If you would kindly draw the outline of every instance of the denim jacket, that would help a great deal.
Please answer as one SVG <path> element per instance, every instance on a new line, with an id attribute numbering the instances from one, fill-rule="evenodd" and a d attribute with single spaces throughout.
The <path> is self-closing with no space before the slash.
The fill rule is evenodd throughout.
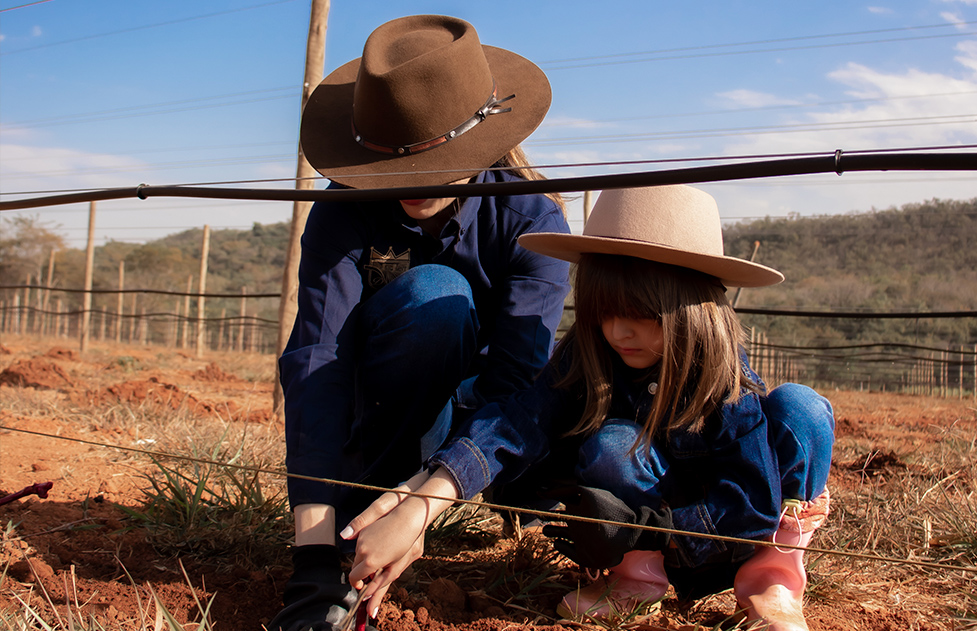
<path id="1" fill-rule="evenodd" d="M 359 305 L 403 271 L 425 264 L 439 264 L 458 270 L 470 284 L 477 313 L 479 354 L 473 359 L 468 376 L 478 375 L 473 387 L 477 402 L 502 401 L 528 386 L 548 360 L 568 289 L 568 263 L 528 251 L 517 244 L 519 235 L 532 232 L 570 232 L 561 208 L 543 194 L 489 197 L 468 197 L 437 238 L 424 232 L 397 202 L 318 202 L 312 207 L 302 239 L 302 256 L 299 270 L 298 315 L 279 365 L 285 401 L 286 464 L 290 473 L 327 478 L 343 478 L 343 446 L 347 442 L 354 412 L 354 367 L 361 338 L 368 333 L 356 326 Z M 290 504 L 333 503 L 336 486 L 289 477 Z M 507 181 L 518 178 L 504 171 L 487 171 L 477 175 L 476 182 Z"/>
<path id="2" fill-rule="evenodd" d="M 702 431 L 677 430 L 656 437 L 652 444 L 669 464 L 660 484 L 661 497 L 648 497 L 648 507 L 669 506 L 676 530 L 761 540 L 768 537 L 778 528 L 781 497 L 777 456 L 768 438 L 767 425 L 758 394 L 744 391 L 737 402 L 726 405 L 706 420 Z M 511 482 L 548 454 L 560 438 L 580 420 L 585 405 L 583 389 L 559 389 L 554 386 L 556 370 L 549 364 L 530 389 L 484 408 L 459 429 L 451 441 L 431 457 L 429 467 L 443 466 L 453 477 L 463 498 L 469 499 L 489 486 Z M 652 399 L 647 380 L 635 383 L 631 369 L 616 361 L 610 418 L 643 419 Z M 679 566 L 696 567 L 723 557 L 732 560 L 752 554 L 752 545 L 746 551 L 721 541 L 679 534 L 672 537 Z M 743 356 L 742 364 L 746 374 L 760 383 Z M 562 365 L 568 365 L 570 349 L 560 360 Z"/>

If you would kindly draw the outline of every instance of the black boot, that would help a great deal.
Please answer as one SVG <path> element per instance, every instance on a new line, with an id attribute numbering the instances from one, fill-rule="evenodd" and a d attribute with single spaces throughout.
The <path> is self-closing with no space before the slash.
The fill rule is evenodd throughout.
<path id="1" fill-rule="evenodd" d="M 326 545 L 310 545 L 293 547 L 293 574 L 286 585 L 283 597 L 284 607 L 268 626 L 268 631 L 337 631 L 351 608 L 355 605 L 358 594 L 346 581 L 341 566 L 340 554 L 336 546 Z M 368 631 L 375 631 L 369 624 Z"/>

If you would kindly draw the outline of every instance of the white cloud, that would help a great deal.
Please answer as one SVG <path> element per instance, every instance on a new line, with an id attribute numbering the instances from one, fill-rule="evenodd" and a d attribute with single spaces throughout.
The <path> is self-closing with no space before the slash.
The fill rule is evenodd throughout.
<path id="1" fill-rule="evenodd" d="M 779 105 L 794 105 L 799 103 L 795 100 L 782 98 L 775 95 L 755 91 L 746 89 L 739 89 L 720 93 L 717 95 L 726 101 L 729 105 L 737 107 L 763 107 Z"/>
<path id="2" fill-rule="evenodd" d="M 83 152 L 73 149 L 31 146 L 22 144 L 5 144 L 0 144 L 0 172 L 5 190 L 42 190 L 51 188 L 52 182 L 57 182 L 58 189 L 91 188 L 104 188 L 114 186 L 107 180 L 112 179 L 119 180 L 118 173 L 122 173 L 127 186 L 133 179 L 131 173 L 146 167 L 142 162 L 126 156 Z M 4 128 L 5 140 L 12 136 L 31 137 L 30 129 Z"/>
<path id="3" fill-rule="evenodd" d="M 120 188 L 133 189 L 133 195 L 99 203 L 95 243 L 101 244 L 110 239 L 145 241 L 190 228 L 208 224 L 215 228 L 231 226 L 246 227 L 255 222 L 270 223 L 288 220 L 291 216 L 292 203 L 158 198 L 139 200 L 134 195 L 134 187 L 140 182 L 160 183 L 161 171 L 131 156 L 87 152 L 64 148 L 30 146 L 30 129 L 2 129 L 4 142 L 0 144 L 0 180 L 5 201 L 46 196 L 41 191 Z M 69 247 L 84 248 L 87 231 L 87 204 L 75 203 L 27 210 L 60 225 L 60 232 L 66 236 Z M 261 165 L 257 168 L 270 175 L 294 176 L 294 168 L 285 172 L 273 165 Z M 196 172 L 178 174 L 176 181 L 189 181 Z M 11 144 L 10 140 L 16 133 L 20 144 Z M 22 195 L 10 195 L 11 191 L 29 193 Z"/>
<path id="4" fill-rule="evenodd" d="M 948 3 L 959 3 L 967 5 L 977 5 L 977 0 L 942 0 L 943 2 Z"/>
<path id="5" fill-rule="evenodd" d="M 873 6 L 869 6 L 868 9 L 869 12 L 875 14 L 890 14 L 894 11 L 887 7 Z"/>
<path id="6" fill-rule="evenodd" d="M 967 26 L 965 21 L 958 15 L 954 13 L 948 12 L 941 12 L 940 15 L 943 19 L 950 23 L 956 25 L 957 30 L 965 30 Z"/>
<path id="7" fill-rule="evenodd" d="M 972 121 L 973 104 L 977 94 L 977 75 L 965 79 L 911 68 L 900 73 L 883 72 L 861 64 L 850 63 L 828 74 L 828 78 L 845 87 L 845 93 L 852 99 L 872 99 L 867 103 L 834 107 L 800 116 L 792 116 L 768 121 L 769 131 L 753 134 L 746 139 L 727 145 L 724 150 L 728 155 L 755 153 L 820 151 L 834 148 L 857 149 L 896 148 L 977 143 L 977 130 Z M 977 70 L 977 41 L 958 45 L 960 54 L 957 61 L 967 69 Z"/>
<path id="8" fill-rule="evenodd" d="M 40 26 L 35 26 L 32 28 L 31 35 L 34 37 L 39 37 L 43 34 Z"/>
<path id="9" fill-rule="evenodd" d="M 767 118 L 765 128 L 726 143 L 722 150 L 725 155 L 751 155 L 771 153 L 829 152 L 839 148 L 849 151 L 894 148 L 966 145 L 977 143 L 977 127 L 973 122 L 973 105 L 977 97 L 977 39 L 956 44 L 958 67 L 941 73 L 908 68 L 892 72 L 857 63 L 848 63 L 827 74 L 828 79 L 841 87 L 848 99 L 868 101 L 845 104 Z M 802 214 L 826 214 L 902 205 L 934 198 L 969 199 L 977 196 L 977 181 L 971 173 L 893 172 L 889 173 L 847 173 L 841 178 L 834 175 L 812 175 L 753 182 L 735 182 L 717 186 L 724 217 L 781 216 L 793 211 Z"/>
<path id="10" fill-rule="evenodd" d="M 955 48 L 962 54 L 954 58 L 957 62 L 977 73 L 977 40 L 960 42 Z"/>

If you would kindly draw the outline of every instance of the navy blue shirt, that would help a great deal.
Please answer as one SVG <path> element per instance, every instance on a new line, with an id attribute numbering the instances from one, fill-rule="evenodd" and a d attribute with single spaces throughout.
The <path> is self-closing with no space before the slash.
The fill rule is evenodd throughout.
<path id="1" fill-rule="evenodd" d="M 527 388 L 548 360 L 568 289 L 568 263 L 528 251 L 517 244 L 519 235 L 536 232 L 570 233 L 562 210 L 543 194 L 465 198 L 438 238 L 424 232 L 396 201 L 351 203 L 319 202 L 312 207 L 302 240 L 302 255 L 299 272 L 298 313 L 292 334 L 278 365 L 285 397 L 287 468 L 290 473 L 341 480 L 342 452 L 352 420 L 356 306 L 406 269 L 434 262 L 459 271 L 470 284 L 479 322 L 478 345 L 482 353 L 473 361 L 474 393 L 479 403 L 501 402 L 517 391 Z M 290 504 L 331 503 L 334 486 L 289 478 Z M 479 173 L 476 182 L 509 181 L 518 179 L 506 171 Z"/>

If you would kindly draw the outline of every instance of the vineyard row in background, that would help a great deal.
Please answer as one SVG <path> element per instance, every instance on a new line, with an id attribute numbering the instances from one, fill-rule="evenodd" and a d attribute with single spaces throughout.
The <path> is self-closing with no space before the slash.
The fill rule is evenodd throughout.
<path id="1" fill-rule="evenodd" d="M 908 394 L 977 399 L 977 345 L 949 341 L 937 347 L 882 342 L 825 347 L 795 346 L 771 343 L 766 332 L 749 323 L 750 316 L 743 316 L 750 336 L 746 346 L 750 363 L 770 387 L 785 382 L 801 382 L 819 389 L 877 390 Z M 191 293 L 173 297 L 173 312 L 149 312 L 139 305 L 139 293 L 131 293 L 127 302 L 122 293 L 108 297 L 116 300 L 115 308 L 95 308 L 88 312 L 88 335 L 95 340 L 125 344 L 153 345 L 192 350 L 201 358 L 209 351 L 232 351 L 267 354 L 275 354 L 277 321 L 256 316 L 255 302 L 269 298 L 250 297 L 245 290 L 239 297 L 236 313 L 222 306 L 220 317 L 195 317 L 191 315 Z M 85 326 L 85 311 L 66 310 L 62 299 L 51 300 L 51 290 L 25 288 L 22 294 L 16 291 L 10 304 L 0 300 L 0 335 L 15 335 L 57 339 L 80 339 Z M 573 309 L 565 310 L 560 334 L 572 323 Z"/>

